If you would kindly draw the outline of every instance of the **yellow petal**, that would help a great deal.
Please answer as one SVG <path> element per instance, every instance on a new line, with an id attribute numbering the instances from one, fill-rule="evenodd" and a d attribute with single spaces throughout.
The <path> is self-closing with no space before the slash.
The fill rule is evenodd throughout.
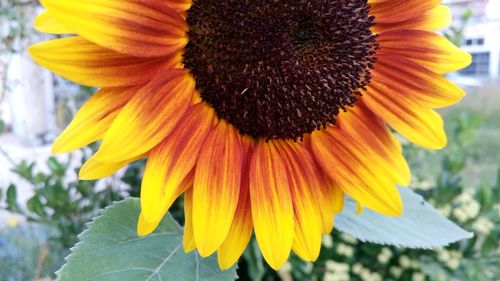
<path id="1" fill-rule="evenodd" d="M 344 206 L 345 200 L 344 192 L 341 188 L 336 186 L 332 186 L 332 191 L 333 189 L 332 195 L 335 208 L 334 209 L 334 213 L 337 214 L 342 212 Z"/>
<path id="2" fill-rule="evenodd" d="M 136 161 L 145 157 L 145 155 L 140 155 L 133 158 L 128 159 L 124 161 L 118 162 L 101 162 L 94 157 L 92 157 L 86 161 L 79 171 L 79 180 L 94 180 L 102 178 L 109 176 L 113 174 L 130 163 Z"/>
<path id="3" fill-rule="evenodd" d="M 372 71 L 372 80 L 374 87 L 391 99 L 403 99 L 409 103 L 413 103 L 430 108 L 440 108 L 454 104 L 461 100 L 465 96 L 465 92 L 446 78 L 433 72 L 414 62 L 405 59 L 401 57 L 380 55 L 376 70 Z"/>
<path id="4" fill-rule="evenodd" d="M 373 148 L 365 143 L 359 142 L 343 131 L 335 127 L 330 127 L 329 129 L 313 133 L 311 140 L 312 149 L 316 159 L 327 175 L 346 193 L 366 207 L 386 215 L 395 216 L 400 215 L 402 211 L 402 202 L 394 181 L 390 177 L 384 164 L 381 160 L 380 156 L 373 152 Z"/>
<path id="5" fill-rule="evenodd" d="M 388 31 L 395 30 L 420 30 L 433 31 L 441 29 L 449 26 L 452 22 L 452 17 L 449 8 L 443 5 L 439 5 L 429 10 L 425 11 L 419 13 L 415 12 L 412 18 L 406 20 L 394 22 L 379 22 L 376 20 L 377 24 L 372 28 L 373 33 L 381 34 Z"/>
<path id="6" fill-rule="evenodd" d="M 342 211 L 344 206 L 344 193 L 341 188 L 336 185 L 332 180 L 325 176 L 322 185 L 324 190 L 327 190 L 323 196 L 326 198 L 322 200 L 326 201 L 330 206 L 321 205 L 320 207 L 322 211 L 323 223 L 322 234 L 328 234 L 332 231 L 334 224 L 334 216 Z"/>
<path id="7" fill-rule="evenodd" d="M 44 11 L 43 13 L 39 14 L 36 18 L 34 22 L 34 26 L 38 31 L 46 33 L 55 34 L 69 34 L 74 33 L 73 31 L 55 19 L 48 11 Z"/>
<path id="8" fill-rule="evenodd" d="M 424 107 L 415 100 L 409 100 L 388 94 L 388 91 L 384 92 L 381 87 L 374 82 L 370 84 L 366 92 L 361 99 L 371 111 L 410 141 L 416 144 L 429 149 L 440 149 L 446 146 L 447 140 L 444 128 L 444 123 L 440 115 L 430 108 Z"/>
<path id="9" fill-rule="evenodd" d="M 421 65 L 430 70 L 438 74 L 442 74 L 458 70 L 468 66 L 471 62 L 471 55 L 455 46 L 444 37 L 436 33 L 420 30 L 398 30 L 394 31 L 381 33 L 377 40 L 381 44 L 381 49 L 376 53 L 379 55 L 384 54 L 390 56 L 400 56 L 406 60 L 414 61 L 417 65 Z M 431 75 L 435 83 L 448 84 L 451 89 L 460 93 L 461 91 L 455 89 L 449 81 L 437 75 L 428 74 L 424 72 L 422 75 Z M 411 81 L 401 80 L 404 82 L 412 82 L 418 85 L 421 81 Z M 413 65 L 409 65 L 407 72 L 412 70 Z M 404 61 L 397 61 L 393 63 L 404 63 Z M 456 95 L 452 90 L 449 95 Z M 424 79 L 417 76 L 416 79 Z M 398 72 L 399 70 L 392 70 Z"/>
<path id="10" fill-rule="evenodd" d="M 125 0 L 118 1 L 100 0 L 40 0 L 41 3 L 57 21 L 69 27 L 82 37 L 97 44 L 124 54 L 140 57 L 151 57 L 168 56 L 182 49 L 187 42 L 187 25 L 183 17 L 179 13 L 168 6 L 167 1 L 147 1 Z"/>
<path id="11" fill-rule="evenodd" d="M 192 180 L 193 176 L 188 176 L 193 170 L 199 152 L 205 139 L 213 125 L 214 119 L 214 111 L 205 104 L 199 104 L 191 107 L 182 118 L 178 125 L 170 135 L 150 152 L 145 169 L 141 187 L 141 204 L 142 210 L 145 220 L 152 222 L 161 220 L 161 219 L 176 199 L 189 185 L 183 183 L 187 177 Z"/>
<path id="12" fill-rule="evenodd" d="M 105 88 L 100 90 L 89 98 L 87 102 L 80 109 L 66 129 L 62 132 L 54 142 L 53 147 L 53 153 L 59 153 L 68 152 L 82 147 L 102 138 L 103 136 L 125 104 L 135 95 L 139 88 L 137 87 L 129 87 L 125 88 Z"/>
<path id="13" fill-rule="evenodd" d="M 163 72 L 174 67 L 179 67 L 182 59 L 180 54 L 174 54 L 170 57 L 152 58 L 139 58 L 119 53 L 110 49 L 104 48 L 80 37 L 68 37 L 70 38 L 57 39 L 44 42 L 33 45 L 28 49 L 34 61 L 61 76 L 77 83 L 89 86 L 104 87 L 111 87 L 126 86 L 144 84 L 148 82 L 160 72 Z"/>
<path id="14" fill-rule="evenodd" d="M 145 236 L 153 232 L 157 227 L 161 221 L 151 222 L 146 221 L 143 214 L 142 211 L 139 217 L 137 228 L 137 232 L 138 236 Z"/>
<path id="15" fill-rule="evenodd" d="M 192 188 L 190 188 L 185 192 L 184 199 L 185 221 L 184 227 L 183 246 L 185 252 L 188 253 L 193 251 L 196 247 L 196 243 L 194 239 L 192 221 Z"/>
<path id="16" fill-rule="evenodd" d="M 285 172 L 285 164 L 278 152 L 273 141 L 266 142 L 261 140 L 257 145 L 253 155 L 250 167 L 250 192 L 252 215 L 255 233 L 260 248 L 265 259 L 272 268 L 277 270 L 286 262 L 292 247 L 294 232 L 293 208 L 291 194 L 287 176 Z"/>
<path id="17" fill-rule="evenodd" d="M 361 215 L 363 212 L 363 206 L 358 202 L 356 202 L 356 208 L 355 212 L 357 215 Z"/>
<path id="18" fill-rule="evenodd" d="M 276 141 L 279 152 L 285 163 L 286 171 L 293 201 L 295 226 L 294 227 L 294 236 L 293 249 L 296 254 L 306 261 L 314 261 L 318 258 L 321 246 L 321 237 L 323 224 L 320 209 L 321 205 L 319 204 L 322 197 L 320 191 L 320 180 L 321 176 L 318 172 L 318 168 L 310 154 L 302 144 L 285 141 Z M 333 212 L 330 212 L 331 219 L 333 220 Z"/>
<path id="19" fill-rule="evenodd" d="M 371 9 L 370 14 L 375 16 L 376 25 L 392 24 L 396 23 L 400 24 L 404 24 L 406 22 L 414 20 L 421 15 L 426 13 L 430 11 L 439 5 L 441 1 L 439 0 L 393 0 L 389 1 L 382 1 L 371 4 Z"/>
<path id="20" fill-rule="evenodd" d="M 138 224 L 138 232 L 141 235 L 148 235 L 156 229 L 174 201 L 165 203 L 165 200 L 159 200 L 158 205 L 142 205 L 143 200 L 141 200 L 141 218 L 140 224 Z M 181 181 L 174 192 L 171 196 L 174 200 L 178 198 L 181 194 L 192 187 L 193 183 L 194 174 L 195 173 L 191 172 Z M 157 215 L 154 217 L 146 216 L 150 214 L 151 210 L 155 210 Z M 142 188 L 141 190 L 141 199 L 143 195 Z M 161 193 L 161 188 L 158 188 L 160 191 Z"/>
<path id="21" fill-rule="evenodd" d="M 235 212 L 232 224 L 228 234 L 226 238 L 217 251 L 218 263 L 221 269 L 226 270 L 235 264 L 243 253 L 251 237 L 253 229 L 249 192 L 249 167 L 251 156 L 251 150 L 253 145 L 252 140 L 246 137 L 243 137 L 243 143 L 245 154 L 245 158 L 242 170 L 242 180 L 237 208 Z"/>
<path id="22" fill-rule="evenodd" d="M 244 156 L 240 138 L 237 130 L 226 122 L 222 121 L 211 132 L 208 136 L 203 145 L 197 160 L 195 177 L 193 189 L 193 226 L 194 236 L 199 253 L 203 257 L 208 256 L 215 252 L 225 239 L 230 229 L 237 206 L 241 184 L 241 177 Z"/>
<path id="23" fill-rule="evenodd" d="M 170 70 L 163 74 L 162 77 L 157 77 L 139 91 L 126 105 L 115 119 L 105 135 L 100 148 L 97 152 L 95 156 L 100 162 L 119 162 L 137 155 L 146 153 L 157 145 L 170 134 L 186 111 L 191 102 L 194 89 L 194 80 L 190 75 L 178 70 Z"/>
<path id="24" fill-rule="evenodd" d="M 356 105 L 347 112 L 340 115 L 337 120 L 339 128 L 344 131 L 357 140 L 371 146 L 374 153 L 378 154 L 384 165 L 380 165 L 387 168 L 387 172 L 399 185 L 408 186 L 411 179 L 411 175 L 409 167 L 403 155 L 401 146 L 397 139 L 392 135 L 381 120 L 375 115 L 360 101 Z"/>

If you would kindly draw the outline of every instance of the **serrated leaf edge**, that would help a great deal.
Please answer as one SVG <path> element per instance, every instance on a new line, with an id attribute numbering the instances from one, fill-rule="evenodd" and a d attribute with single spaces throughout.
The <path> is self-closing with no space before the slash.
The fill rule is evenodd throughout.
<path id="1" fill-rule="evenodd" d="M 465 239 L 469 239 L 474 237 L 474 233 L 470 232 L 467 233 L 470 234 L 462 239 L 453 240 L 449 242 L 442 244 L 439 243 L 433 244 L 429 246 L 425 246 L 414 244 L 405 244 L 407 245 L 399 244 L 392 244 L 388 243 L 375 239 L 365 239 L 356 237 L 350 233 L 341 229 L 342 228 L 336 227 L 336 229 L 355 238 L 360 241 L 364 243 L 368 242 L 385 246 L 393 246 L 397 247 L 402 248 L 416 249 L 431 250 L 442 247 L 445 247 L 457 242 L 461 241 Z"/>
<path id="2" fill-rule="evenodd" d="M 445 247 L 457 242 L 461 241 L 465 239 L 470 239 L 474 237 L 474 233 L 466 230 L 462 228 L 457 224 L 449 219 L 443 216 L 447 220 L 463 230 L 465 233 L 465 237 L 460 239 L 452 240 L 446 243 L 440 243 L 432 244 L 429 246 L 424 246 L 410 243 L 405 245 L 401 244 L 392 244 L 388 243 L 375 239 L 367 239 L 356 237 L 350 233 L 342 229 L 342 227 L 335 226 L 335 229 L 354 237 L 360 241 L 364 243 L 366 242 L 373 243 L 386 246 L 393 246 L 403 248 L 416 249 L 420 249 L 431 250 L 442 247 Z M 415 192 L 409 188 L 407 188 L 425 204 L 429 206 L 434 209 L 436 208 L 427 202 L 421 195 Z"/>
<path id="3" fill-rule="evenodd" d="M 81 232 L 81 233 L 77 235 L 78 242 L 72 247 L 69 249 L 70 253 L 69 255 L 64 258 L 65 263 L 64 264 L 60 269 L 55 272 L 56 276 L 56 281 L 60 281 L 60 277 L 59 275 L 61 271 L 65 268 L 74 254 L 74 249 L 78 248 L 83 241 L 82 241 L 81 237 L 87 233 L 90 229 L 90 228 L 95 221 L 101 218 L 107 210 L 111 209 L 119 205 L 120 204 L 125 203 L 128 201 L 133 201 L 138 198 L 135 198 L 131 197 L 120 201 L 115 201 L 113 202 L 109 205 L 104 208 L 99 210 L 97 215 L 89 222 L 85 224 L 85 230 Z"/>
<path id="4" fill-rule="evenodd" d="M 110 204 L 104 208 L 99 210 L 97 215 L 89 222 L 85 224 L 85 230 L 77 235 L 78 242 L 74 246 L 69 249 L 70 253 L 64 259 L 65 263 L 60 269 L 55 272 L 56 276 L 56 281 L 60 281 L 60 274 L 63 270 L 68 264 L 74 254 L 74 249 L 78 248 L 81 243 L 83 243 L 81 237 L 85 235 L 89 231 L 91 227 L 96 221 L 102 217 L 107 210 L 112 209 L 120 204 L 124 204 L 130 201 L 134 201 L 139 198 L 132 197 L 119 201 L 115 201 Z M 194 250 L 196 263 L 196 280 L 194 281 L 199 281 L 199 270 L 201 263 L 200 259 L 217 259 L 213 256 L 203 258 L 199 255 L 198 251 Z M 172 220 L 177 227 L 179 234 L 183 235 L 183 228 L 176 220 L 172 218 Z M 233 279 L 236 280 L 240 277 L 237 275 L 238 264 L 235 264 L 235 268 L 233 276 Z"/>

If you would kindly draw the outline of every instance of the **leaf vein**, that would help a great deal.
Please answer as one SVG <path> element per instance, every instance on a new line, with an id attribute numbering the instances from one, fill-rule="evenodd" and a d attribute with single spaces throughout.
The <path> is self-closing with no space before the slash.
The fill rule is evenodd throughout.
<path id="1" fill-rule="evenodd" d="M 145 281 L 149 281 L 156 273 L 160 277 L 160 281 L 162 279 L 159 273 L 164 265 L 176 254 L 179 249 L 180 249 L 181 245 L 179 245 L 162 261 L 158 267 L 156 267 L 152 273 Z"/>

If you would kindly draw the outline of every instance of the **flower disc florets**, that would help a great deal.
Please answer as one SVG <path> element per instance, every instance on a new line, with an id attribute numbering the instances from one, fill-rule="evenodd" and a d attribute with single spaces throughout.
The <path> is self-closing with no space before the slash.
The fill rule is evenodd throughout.
<path id="1" fill-rule="evenodd" d="M 219 117 L 225 119 L 239 129 L 241 133 L 257 138 L 274 139 L 297 139 L 308 133 L 334 122 L 340 111 L 355 103 L 360 89 L 369 83 L 371 69 L 375 60 L 374 54 L 378 47 L 375 35 L 370 31 L 375 19 L 369 15 L 370 8 L 366 0 L 252 0 L 194 0 L 191 8 L 186 15 L 189 26 L 189 42 L 185 49 L 184 64 L 194 75 L 201 98 L 215 109 Z"/>

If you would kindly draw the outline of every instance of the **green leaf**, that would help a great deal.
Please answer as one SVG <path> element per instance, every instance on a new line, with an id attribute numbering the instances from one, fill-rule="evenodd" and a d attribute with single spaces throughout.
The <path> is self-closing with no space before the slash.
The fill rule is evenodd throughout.
<path id="1" fill-rule="evenodd" d="M 473 237 L 473 234 L 464 230 L 443 216 L 428 203 L 419 195 L 407 188 L 399 188 L 400 193 L 403 201 L 404 210 L 402 215 L 398 217 L 391 217 L 382 215 L 370 210 L 365 209 L 361 215 L 355 214 L 355 205 L 354 201 L 350 199 L 346 200 L 346 204 L 343 212 L 335 218 L 335 225 L 336 229 L 347 233 L 363 241 L 373 242 L 379 244 L 401 246 L 411 248 L 420 248 L 427 249 L 445 246 L 455 242 Z"/>
<path id="2" fill-rule="evenodd" d="M 187 254 L 183 252 L 182 241 L 183 230 L 171 216 L 167 215 L 154 233 L 145 237 L 138 237 L 136 233 L 136 226 L 140 210 L 139 199 L 128 199 L 111 206 L 104 210 L 103 214 L 90 223 L 88 229 L 78 236 L 80 241 L 71 249 L 72 253 L 67 257 L 67 263 L 57 273 L 59 281 L 77 281 L 81 280 L 104 281 L 154 281 L 169 280 L 218 281 L 233 280 L 237 278 L 235 266 L 227 271 L 220 271 L 215 257 L 202 258 L 195 252 Z"/>
<path id="3" fill-rule="evenodd" d="M 17 204 L 17 193 L 16 186 L 12 184 L 10 184 L 8 188 L 6 193 L 6 197 L 7 209 L 11 211 L 15 211 L 18 209 Z"/>
<path id="4" fill-rule="evenodd" d="M 248 246 L 245 251 L 243 255 L 247 262 L 247 267 L 248 273 L 252 280 L 262 280 L 266 272 L 265 263 L 257 242 L 253 237 L 250 241 Z"/>
<path id="5" fill-rule="evenodd" d="M 497 251 L 499 248 L 499 243 L 498 238 L 497 236 L 496 238 L 494 234 L 486 236 L 481 247 L 481 252 L 483 256 L 486 256 L 492 252 Z"/>
<path id="6" fill-rule="evenodd" d="M 29 199 L 26 204 L 28 209 L 28 210 L 34 213 L 35 213 L 41 217 L 45 217 L 46 215 L 46 213 L 38 195 L 36 195 Z"/>
<path id="7" fill-rule="evenodd" d="M 493 197 L 493 192 L 492 187 L 491 187 L 487 184 L 481 184 L 477 196 L 479 197 L 478 199 L 481 205 L 481 209 L 483 212 L 488 210 L 492 207 L 495 202 L 494 203 L 492 199 Z"/>

